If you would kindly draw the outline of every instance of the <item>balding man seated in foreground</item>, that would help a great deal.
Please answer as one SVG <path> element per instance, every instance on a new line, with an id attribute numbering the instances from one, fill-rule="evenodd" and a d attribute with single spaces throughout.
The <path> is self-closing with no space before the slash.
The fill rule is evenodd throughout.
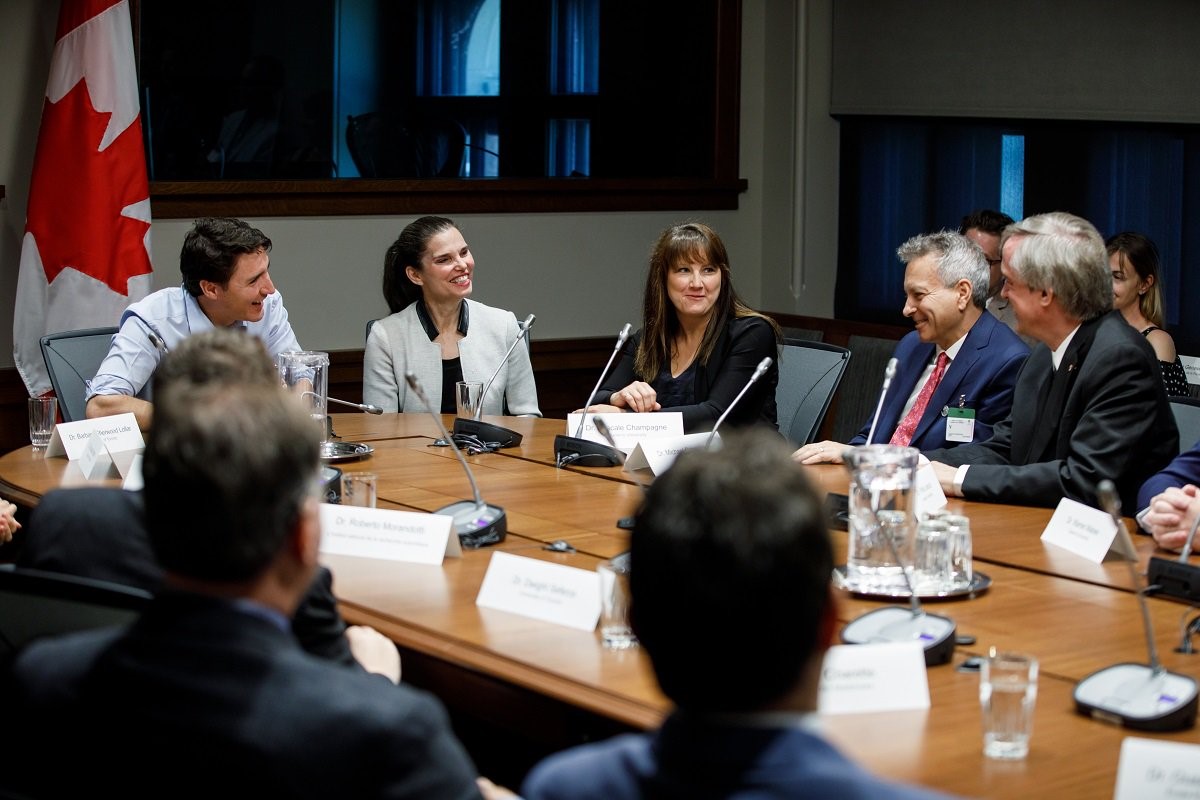
<path id="1" fill-rule="evenodd" d="M 478 798 L 474 767 L 452 733 L 440 703 L 423 692 L 316 658 L 302 651 L 288 631 L 288 620 L 315 574 L 320 535 L 316 497 L 317 433 L 307 413 L 278 387 L 209 385 L 168 388 L 158 394 L 144 461 L 146 522 L 155 554 L 166 574 L 164 586 L 139 621 L 129 628 L 94 631 L 33 643 L 15 661 L 3 708 L 11 731 L 1 782 L 14 782 L 22 795 L 53 796 L 313 797 Z"/>
<path id="2" fill-rule="evenodd" d="M 720 452 L 687 451 L 650 488 L 631 539 L 632 625 L 649 656 L 662 691 L 678 706 L 657 732 L 625 735 L 554 755 L 532 770 L 521 791 L 526 800 L 625 800 L 631 798 L 906 798 L 931 798 L 933 793 L 880 780 L 851 763 L 816 732 L 815 710 L 821 666 L 836 624 L 830 585 L 832 551 L 819 499 L 777 435 L 757 431 L 728 437 Z"/>

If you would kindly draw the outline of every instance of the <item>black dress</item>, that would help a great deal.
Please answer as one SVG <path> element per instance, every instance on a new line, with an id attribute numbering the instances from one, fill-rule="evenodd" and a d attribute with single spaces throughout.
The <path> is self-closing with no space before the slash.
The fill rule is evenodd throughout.
<path id="1" fill-rule="evenodd" d="M 1187 377 L 1178 354 L 1173 362 L 1159 361 L 1160 368 L 1166 394 L 1170 397 L 1180 396 L 1184 397 L 1191 396 Z M 1142 335 L 1146 336 L 1151 332 L 1160 328 L 1153 325 L 1141 331 Z"/>

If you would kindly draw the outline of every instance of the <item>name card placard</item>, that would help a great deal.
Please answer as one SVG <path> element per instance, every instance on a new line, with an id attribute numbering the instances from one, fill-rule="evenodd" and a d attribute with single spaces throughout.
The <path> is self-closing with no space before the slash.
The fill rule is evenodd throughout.
<path id="1" fill-rule="evenodd" d="M 477 605 L 585 631 L 594 630 L 599 619 L 601 608 L 599 576 L 596 572 L 497 551 L 493 553 L 476 601 Z"/>
<path id="2" fill-rule="evenodd" d="M 1098 564 L 1102 562 L 1110 552 L 1132 558 L 1134 554 L 1126 548 L 1127 537 L 1118 536 L 1115 523 L 1108 513 L 1064 497 L 1060 502 L 1041 536 L 1042 541 L 1062 548 Z"/>
<path id="3" fill-rule="evenodd" d="M 1128 737 L 1122 741 L 1114 796 L 1114 800 L 1200 800 L 1200 745 L 1189 743 Z"/>
<path id="4" fill-rule="evenodd" d="M 581 438 L 607 445 L 608 441 L 596 430 L 593 420 L 598 416 L 603 419 L 613 437 L 618 449 L 628 454 L 641 440 L 658 437 L 683 435 L 682 413 L 678 412 L 655 412 L 653 413 L 622 413 L 588 414 L 584 426 Z M 576 413 L 568 414 L 566 430 L 567 436 L 574 436 L 583 415 Z"/>
<path id="5" fill-rule="evenodd" d="M 947 499 L 931 463 L 922 457 L 922 464 L 917 468 L 915 485 L 916 493 L 914 510 L 917 515 L 931 513 L 944 508 L 947 504 Z"/>
<path id="6" fill-rule="evenodd" d="M 84 448 L 75 460 L 84 478 L 88 481 L 119 477 L 119 472 L 111 454 L 105 445 L 103 438 L 99 436 L 91 436 L 84 441 Z"/>
<path id="7" fill-rule="evenodd" d="M 96 434 L 101 438 L 109 454 L 121 452 L 144 450 L 144 441 L 135 417 L 131 412 L 93 419 L 87 419 L 56 425 L 46 452 L 47 457 L 65 456 L 70 460 L 77 460 L 87 449 L 89 440 Z"/>
<path id="8" fill-rule="evenodd" d="M 930 701 L 923 647 L 914 642 L 834 646 L 827 651 L 822 668 L 818 698 L 818 713 L 829 715 L 929 709 Z"/>
<path id="9" fill-rule="evenodd" d="M 320 518 L 322 529 L 321 553 L 354 556 L 383 560 L 435 565 L 440 565 L 446 556 L 462 557 L 460 540 L 452 532 L 453 520 L 451 516 L 331 504 L 320 504 Z"/>
<path id="10" fill-rule="evenodd" d="M 1200 385 L 1200 357 L 1192 356 L 1178 355 L 1183 366 L 1188 384 L 1193 385 Z"/>
<path id="11" fill-rule="evenodd" d="M 678 456 L 686 450 L 705 447 L 711 435 L 714 447 L 718 447 L 721 441 L 719 432 L 714 436 L 707 432 L 676 436 L 647 439 L 639 442 L 629 454 L 624 465 L 624 471 L 631 472 L 648 469 L 653 475 L 659 475 L 670 467 Z"/>

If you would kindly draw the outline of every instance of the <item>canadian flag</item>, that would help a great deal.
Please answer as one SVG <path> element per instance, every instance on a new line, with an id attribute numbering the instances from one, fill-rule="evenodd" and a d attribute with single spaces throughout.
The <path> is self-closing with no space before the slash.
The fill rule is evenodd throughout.
<path id="1" fill-rule="evenodd" d="M 116 325 L 125 306 L 149 293 L 152 283 L 150 253 L 150 207 L 128 0 L 62 0 L 33 168 L 14 311 L 14 361 L 32 397 L 51 389 L 39 345 L 40 336 L 59 331 Z"/>

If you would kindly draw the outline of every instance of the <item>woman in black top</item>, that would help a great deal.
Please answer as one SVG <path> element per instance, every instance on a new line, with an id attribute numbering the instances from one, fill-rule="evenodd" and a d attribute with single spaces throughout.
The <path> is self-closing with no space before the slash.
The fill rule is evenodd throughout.
<path id="1" fill-rule="evenodd" d="M 1161 285 L 1159 281 L 1159 254 L 1153 241 L 1140 233 L 1124 232 L 1109 238 L 1106 243 L 1114 285 L 1114 308 L 1122 313 L 1127 322 L 1141 332 L 1153 348 L 1158 359 L 1167 396 L 1188 396 L 1189 390 L 1187 379 L 1172 338 L 1162 327 L 1164 319 Z"/>
<path id="2" fill-rule="evenodd" d="M 697 223 L 675 225 L 663 232 L 652 251 L 644 296 L 644 328 L 627 342 L 618 364 L 598 396 L 608 402 L 592 406 L 592 412 L 649 412 L 665 410 L 682 412 L 684 429 L 688 433 L 710 429 L 732 402 L 765 356 L 774 359 L 769 371 L 755 383 L 726 420 L 727 425 L 745 425 L 762 421 L 775 427 L 778 344 L 781 335 L 774 321 L 748 307 L 736 294 L 730 276 L 728 255 L 720 238 L 710 227 Z"/>

